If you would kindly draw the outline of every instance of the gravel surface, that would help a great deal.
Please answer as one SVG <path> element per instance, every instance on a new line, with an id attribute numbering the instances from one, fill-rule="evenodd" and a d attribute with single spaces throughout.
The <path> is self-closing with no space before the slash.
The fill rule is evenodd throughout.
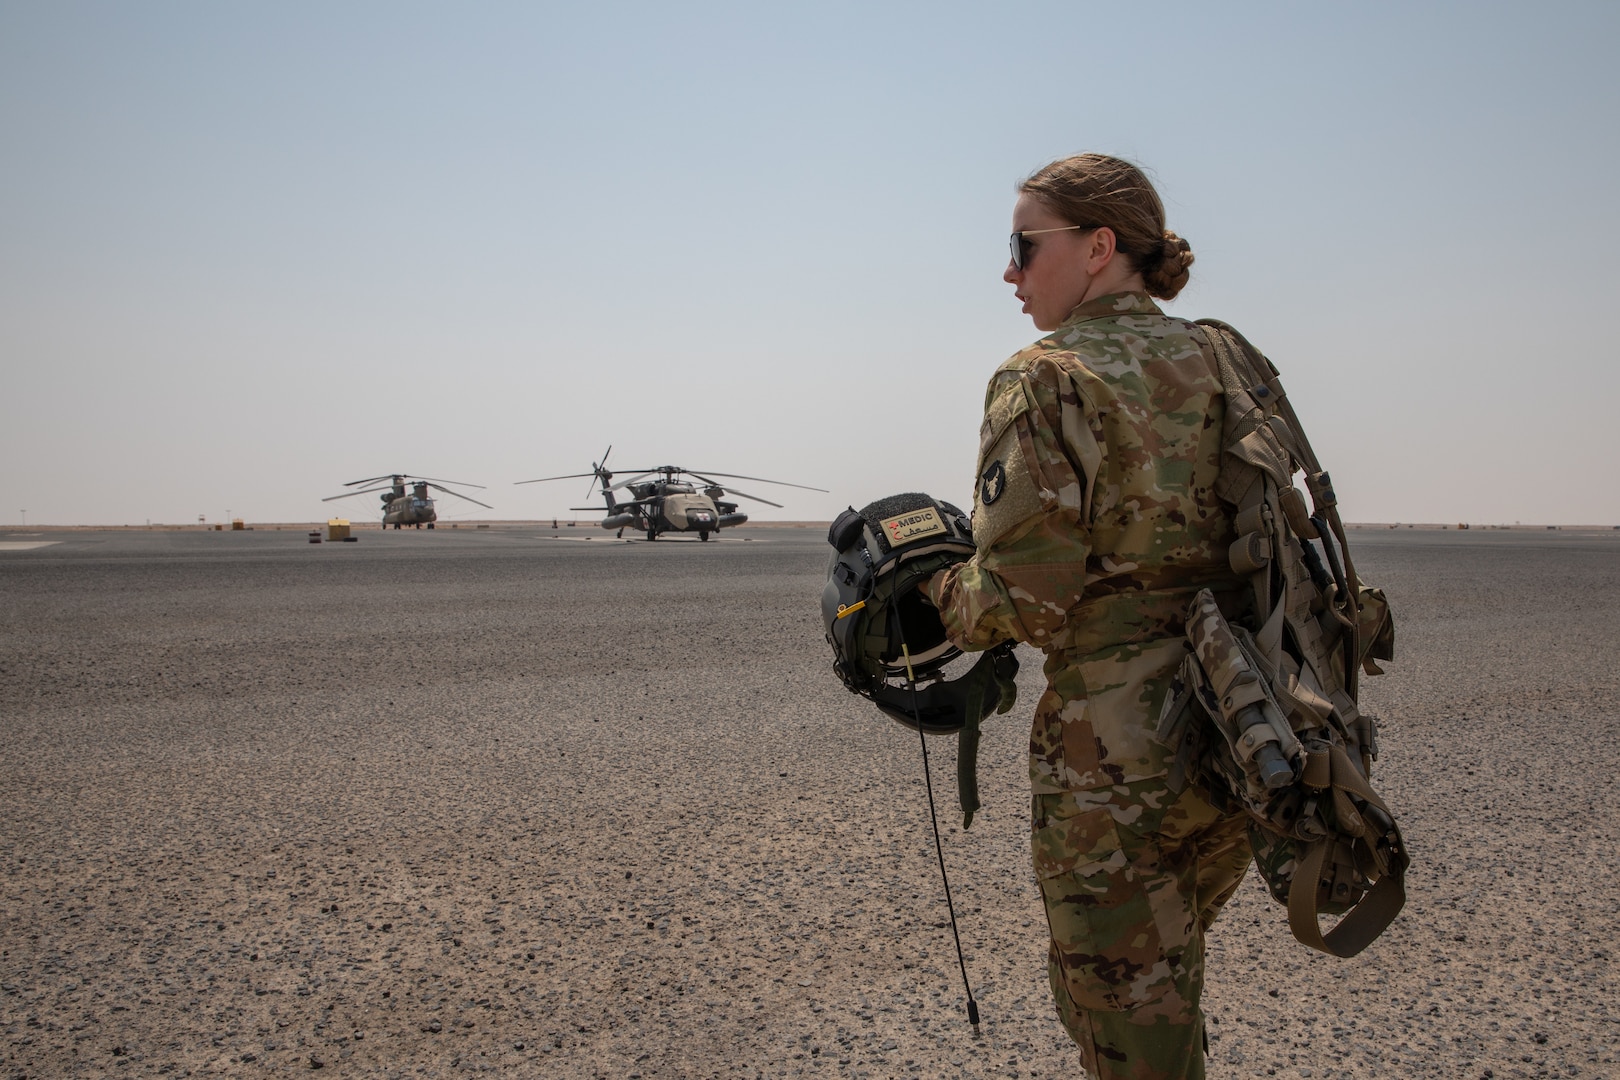
<path id="1" fill-rule="evenodd" d="M 990 720 L 980 758 L 985 809 L 966 834 L 954 814 L 954 741 L 929 745 L 968 972 L 985 1019 L 979 1038 L 970 1030 L 932 843 L 917 738 L 845 692 L 832 674 L 816 611 L 827 551 L 820 529 L 745 529 L 712 541 L 617 542 L 606 532 L 511 528 L 360 533 L 359 543 L 309 545 L 301 532 L 0 532 L 0 1062 L 5 1077 L 290 1075 L 648 1077 L 1078 1077 L 1078 1060 L 1047 1000 L 1044 920 L 1028 863 L 1025 748 L 1040 659 L 1026 652 L 1018 716 Z M 1620 532 L 1367 530 L 1352 534 L 1362 576 L 1385 586 L 1396 609 L 1398 661 L 1364 695 L 1385 721 L 1378 783 L 1397 811 L 1415 857 L 1406 913 L 1361 957 L 1337 961 L 1300 947 L 1252 875 L 1212 933 L 1206 1006 L 1212 1021 L 1211 1077 L 1619 1077 L 1617 721 L 1620 701 Z"/>

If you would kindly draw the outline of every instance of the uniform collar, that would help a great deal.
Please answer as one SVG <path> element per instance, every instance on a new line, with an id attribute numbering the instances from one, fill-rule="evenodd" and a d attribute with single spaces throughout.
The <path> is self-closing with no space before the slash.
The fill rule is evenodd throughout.
<path id="1" fill-rule="evenodd" d="M 1084 302 L 1071 311 L 1058 329 L 1082 322 L 1102 318 L 1109 318 L 1124 315 L 1163 315 L 1162 309 L 1146 294 L 1139 292 L 1121 292 L 1097 297 Z"/>

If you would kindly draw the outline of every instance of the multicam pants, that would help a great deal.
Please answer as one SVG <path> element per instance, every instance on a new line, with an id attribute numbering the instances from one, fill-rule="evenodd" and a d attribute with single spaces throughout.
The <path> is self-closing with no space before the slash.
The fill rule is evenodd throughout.
<path id="1" fill-rule="evenodd" d="M 1081 1050 L 1083 1066 L 1094 1080 L 1200 1080 L 1204 1075 L 1203 1020 L 1200 1007 L 1204 962 L 1204 932 L 1241 881 L 1251 858 L 1245 817 L 1223 816 L 1192 788 L 1173 795 L 1159 779 L 1101 789 L 1034 795 L 1032 850 L 1050 927 L 1049 975 L 1060 1017 Z"/>

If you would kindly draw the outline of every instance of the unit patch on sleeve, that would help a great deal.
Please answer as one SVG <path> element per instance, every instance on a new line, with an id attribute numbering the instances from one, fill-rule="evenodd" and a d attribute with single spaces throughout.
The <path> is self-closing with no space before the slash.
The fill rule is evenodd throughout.
<path id="1" fill-rule="evenodd" d="M 982 505 L 989 506 L 995 503 L 1005 492 L 1007 479 L 1004 465 L 1000 460 L 996 460 L 985 470 L 981 476 L 980 496 Z"/>
<path id="2" fill-rule="evenodd" d="M 924 508 L 882 520 L 881 525 L 891 547 L 900 547 L 922 537 L 948 534 L 947 528 L 934 508 Z"/>
<path id="3" fill-rule="evenodd" d="M 1028 415 L 1031 405 L 1023 377 L 1005 386 L 1001 394 L 989 403 L 981 431 L 980 452 L 974 494 L 973 532 L 981 552 L 1011 530 L 1045 510 L 1041 488 L 1033 473 L 1029 453 Z"/>

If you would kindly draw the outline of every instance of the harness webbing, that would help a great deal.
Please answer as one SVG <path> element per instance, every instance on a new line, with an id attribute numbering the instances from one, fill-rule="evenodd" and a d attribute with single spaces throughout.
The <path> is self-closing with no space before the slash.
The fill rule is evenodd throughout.
<path id="1" fill-rule="evenodd" d="M 1272 892 L 1286 899 L 1291 930 L 1299 941 L 1332 955 L 1352 956 L 1381 934 L 1404 905 L 1404 873 L 1409 860 L 1392 812 L 1368 782 L 1376 723 L 1357 708 L 1358 673 L 1364 662 L 1374 672 L 1362 622 L 1362 586 L 1355 572 L 1331 480 L 1311 447 L 1274 366 L 1235 329 L 1215 320 L 1202 320 L 1204 337 L 1226 401 L 1223 454 L 1215 493 L 1233 509 L 1236 535 L 1228 561 L 1249 582 L 1254 603 L 1252 630 L 1232 625 L 1207 590 L 1188 609 L 1188 631 L 1195 648 L 1183 668 L 1183 680 L 1197 692 L 1177 696 L 1176 702 L 1198 700 L 1216 735 L 1203 744 L 1205 778 L 1225 784 L 1267 836 L 1278 863 Z M 1338 924 L 1324 935 L 1318 920 L 1327 911 L 1345 912 Z M 1294 475 L 1302 470 L 1311 506 L 1294 486 Z M 1169 701 L 1160 731 L 1175 728 Z"/>

